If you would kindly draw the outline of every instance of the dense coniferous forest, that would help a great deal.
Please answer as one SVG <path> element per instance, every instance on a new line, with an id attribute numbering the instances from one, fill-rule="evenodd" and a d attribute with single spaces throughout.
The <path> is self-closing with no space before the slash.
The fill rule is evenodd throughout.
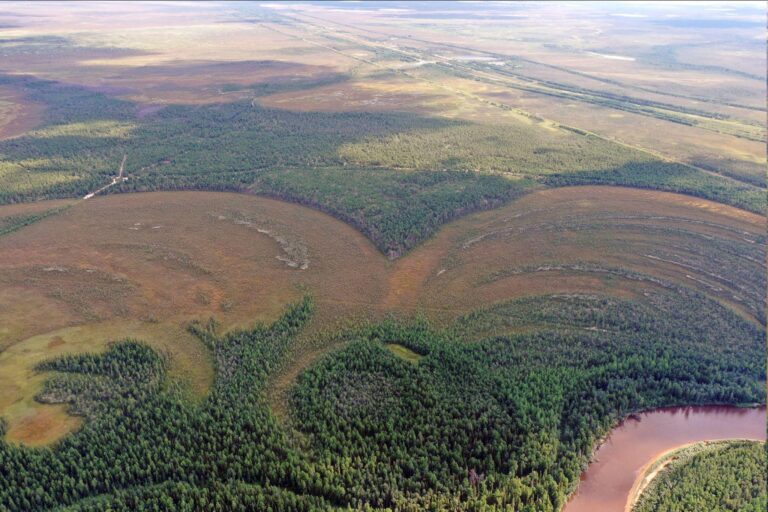
<path id="1" fill-rule="evenodd" d="M 594 443 L 620 417 L 633 411 L 664 405 L 692 403 L 737 403 L 763 400 L 762 332 L 714 304 L 693 295 L 687 298 L 697 305 L 683 310 L 681 301 L 664 296 L 653 297 L 654 306 L 591 296 L 545 297 L 515 301 L 468 315 L 458 322 L 453 333 L 440 337 L 426 327 L 387 325 L 306 373 L 299 381 L 294 397 L 298 428 L 311 435 L 315 445 L 330 463 L 340 452 L 352 467 L 366 475 L 358 490 L 362 502 L 373 499 L 377 506 L 402 508 L 416 500 L 422 507 L 448 507 L 451 499 L 474 504 L 468 509 L 497 506 L 514 510 L 559 510 L 574 487 Z M 494 335 L 475 344 L 464 343 L 471 332 L 503 331 L 530 324 L 540 326 L 529 334 Z M 423 355 L 417 366 L 396 358 L 378 342 L 395 342 Z M 472 486 L 470 472 L 486 477 Z M 730 332 L 726 341 L 712 333 Z M 372 485 L 384 481 L 390 486 Z"/>
<path id="2" fill-rule="evenodd" d="M 634 512 L 696 512 L 705 510 L 715 512 L 761 512 L 768 508 L 768 492 L 766 488 L 766 475 L 768 471 L 768 460 L 765 443 L 742 441 L 700 444 L 684 449 L 675 454 L 675 459 L 657 475 L 634 508 Z"/>
<path id="3" fill-rule="evenodd" d="M 52 198 L 81 197 L 112 183 L 125 156 L 125 177 L 100 193 L 163 190 L 202 189 L 257 193 L 310 205 L 355 225 L 390 257 L 397 257 L 433 233 L 442 223 L 472 211 L 495 207 L 537 187 L 588 184 L 621 185 L 685 193 L 762 213 L 766 191 L 758 187 L 656 159 L 587 135 L 569 134 L 550 140 L 542 133 L 406 113 L 326 113 L 268 109 L 254 101 L 202 106 L 171 105 L 149 115 L 139 115 L 139 106 L 82 88 L 23 77 L 2 76 L 0 84 L 23 88 L 31 100 L 46 105 L 44 125 L 25 135 L 0 142 L 0 204 Z"/>
<path id="4" fill-rule="evenodd" d="M 355 327 L 344 335 L 349 343 L 302 374 L 293 392 L 289 419 L 279 422 L 265 401 L 264 387 L 269 377 L 281 368 L 283 357 L 313 312 L 310 297 L 290 307 L 276 323 L 221 335 L 214 320 L 189 327 L 211 351 L 217 371 L 214 388 L 202 404 L 191 403 L 165 376 L 165 359 L 137 341 L 118 342 L 102 355 L 69 356 L 41 364 L 38 370 L 54 372 L 38 399 L 52 403 L 69 403 L 73 412 L 87 416 L 86 426 L 51 449 L 28 449 L 0 443 L 0 508 L 11 511 L 63 510 L 297 510 L 389 508 L 403 510 L 431 509 L 557 511 L 575 486 L 597 440 L 622 416 L 644 408 L 685 403 L 752 403 L 765 401 L 765 372 L 762 355 L 765 331 L 697 293 L 682 297 L 671 294 L 652 295 L 643 303 L 596 296 L 545 296 L 512 301 L 466 315 L 451 326 L 440 330 L 422 321 L 387 321 Z M 422 356 L 402 359 L 386 347 L 393 342 Z"/>

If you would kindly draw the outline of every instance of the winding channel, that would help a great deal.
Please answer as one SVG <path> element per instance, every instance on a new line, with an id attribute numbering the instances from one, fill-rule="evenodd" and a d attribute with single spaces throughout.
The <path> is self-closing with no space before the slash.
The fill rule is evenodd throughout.
<path id="1" fill-rule="evenodd" d="M 593 461 L 582 475 L 579 488 L 565 507 L 563 512 L 628 512 L 630 492 L 647 464 L 670 450 L 695 442 L 734 439 L 766 440 L 766 408 L 741 408 L 722 406 L 698 406 L 665 408 L 642 413 L 625 421 L 611 432 L 605 443 L 598 448 Z"/>

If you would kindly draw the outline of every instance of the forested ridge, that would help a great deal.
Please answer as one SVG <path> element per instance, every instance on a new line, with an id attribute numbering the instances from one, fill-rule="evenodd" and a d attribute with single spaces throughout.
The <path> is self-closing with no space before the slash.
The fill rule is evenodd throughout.
<path id="1" fill-rule="evenodd" d="M 598 439 L 622 417 L 639 409 L 676 404 L 765 402 L 764 330 L 697 293 L 683 297 L 672 294 L 651 295 L 643 302 L 588 295 L 541 296 L 507 302 L 466 315 L 450 326 L 440 329 L 424 321 L 392 319 L 352 328 L 341 335 L 348 343 L 302 374 L 292 392 L 289 419 L 278 422 L 266 402 L 264 388 L 270 376 L 280 371 L 286 353 L 312 313 L 313 303 L 309 297 L 289 307 L 277 322 L 221 335 L 214 320 L 189 326 L 212 353 L 217 373 L 213 389 L 203 403 L 191 403 L 166 375 L 166 360 L 138 341 L 116 342 L 102 355 L 72 355 L 40 364 L 39 370 L 54 372 L 38 399 L 48 402 L 65 402 L 88 419 L 83 428 L 49 449 L 31 449 L 0 443 L 0 510 L 303 510 L 344 509 L 557 511 L 574 489 Z M 421 355 L 421 359 L 401 359 L 386 347 L 394 342 Z"/>
<path id="2" fill-rule="evenodd" d="M 102 192 L 204 189 L 263 194 L 316 207 L 350 223 L 362 231 L 389 257 L 399 256 L 432 234 L 442 223 L 474 211 L 495 207 L 538 187 L 589 184 L 619 185 L 679 192 L 725 203 L 756 212 L 765 210 L 765 189 L 658 160 L 586 135 L 568 134 L 551 140 L 541 131 L 482 124 L 402 112 L 377 113 L 373 112 L 333 113 L 299 112 L 261 107 L 255 100 L 203 106 L 169 105 L 149 115 L 140 115 L 139 106 L 83 88 L 30 78 L 0 75 L 0 84 L 23 89 L 31 100 L 46 105 L 44 125 L 24 135 L 0 142 L 0 204 L 66 197 L 82 197 L 111 183 L 125 157 L 125 178 Z"/>

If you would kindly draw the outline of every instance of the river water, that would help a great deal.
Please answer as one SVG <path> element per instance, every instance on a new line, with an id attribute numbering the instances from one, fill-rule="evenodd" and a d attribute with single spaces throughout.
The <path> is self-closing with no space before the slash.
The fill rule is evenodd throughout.
<path id="1" fill-rule="evenodd" d="M 582 475 L 579 488 L 565 508 L 563 512 L 623 512 L 631 489 L 643 466 L 663 453 L 678 446 L 701 441 L 740 438 L 766 440 L 766 407 L 749 409 L 721 406 L 701 406 L 664 408 L 639 414 L 639 419 L 629 419 L 612 431 L 608 439 L 596 452 L 595 459 Z"/>

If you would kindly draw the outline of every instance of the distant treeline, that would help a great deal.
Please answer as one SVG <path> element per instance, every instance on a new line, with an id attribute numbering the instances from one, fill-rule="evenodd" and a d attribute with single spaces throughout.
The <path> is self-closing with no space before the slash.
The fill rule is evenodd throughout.
<path id="1" fill-rule="evenodd" d="M 111 192 L 196 189 L 252 192 L 306 204 L 328 212 L 358 227 L 389 257 L 399 256 L 432 234 L 442 223 L 476 210 L 498 206 L 535 187 L 580 184 L 624 185 L 686 193 L 762 213 L 766 204 L 765 189 L 658 160 L 584 134 L 547 135 L 548 131 L 518 126 L 490 126 L 400 112 L 382 113 L 324 113 L 266 109 L 251 101 L 203 106 L 169 106 L 139 120 L 137 105 L 82 88 L 23 77 L 2 76 L 0 83 L 23 88 L 32 100 L 46 104 L 44 125 L 25 135 L 0 142 L 0 204 L 66 197 L 81 197 L 108 184 L 116 175 L 124 154 L 127 158 L 125 169 L 127 180 L 105 190 Z"/>

